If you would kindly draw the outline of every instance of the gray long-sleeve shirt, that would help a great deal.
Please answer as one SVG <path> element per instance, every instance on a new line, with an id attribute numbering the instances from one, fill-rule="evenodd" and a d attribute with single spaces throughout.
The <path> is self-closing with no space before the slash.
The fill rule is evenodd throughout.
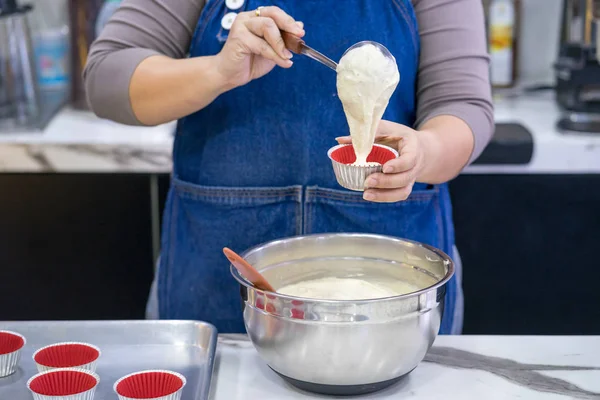
<path id="1" fill-rule="evenodd" d="M 481 154 L 493 133 L 493 109 L 489 79 L 489 59 L 486 51 L 484 18 L 481 0 L 412 0 L 418 21 L 421 41 L 421 52 L 418 75 L 417 100 L 417 127 L 435 116 L 444 115 L 456 116 L 468 124 L 474 135 L 475 145 L 471 161 Z M 127 124 L 140 125 L 132 109 L 129 96 L 129 84 L 136 67 L 147 57 L 160 54 L 174 58 L 186 57 L 194 29 L 206 0 L 124 0 L 121 6 L 111 18 L 100 36 L 92 45 L 84 74 L 89 103 L 93 111 L 99 116 Z"/>

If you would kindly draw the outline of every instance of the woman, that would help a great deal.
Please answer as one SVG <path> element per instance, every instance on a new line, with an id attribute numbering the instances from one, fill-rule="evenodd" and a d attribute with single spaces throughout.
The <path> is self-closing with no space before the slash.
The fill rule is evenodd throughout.
<path id="1" fill-rule="evenodd" d="M 243 332 L 237 285 L 231 277 L 221 250 L 225 245 L 239 251 L 263 242 L 300 234 L 327 232 L 371 232 L 413 239 L 452 252 L 454 240 L 447 181 L 457 175 L 465 165 L 479 155 L 492 134 L 493 120 L 481 0 L 276 0 L 267 5 L 260 0 L 125 0 L 92 47 L 84 75 L 90 103 L 97 115 L 127 124 L 153 125 L 179 119 L 174 147 L 174 170 L 164 218 L 161 256 L 158 274 L 158 310 L 161 318 L 201 319 L 211 322 L 222 332 Z M 304 38 L 309 44 L 337 61 L 350 45 L 366 39 L 382 43 L 395 55 L 402 78 L 379 127 L 379 134 L 403 139 L 393 141 L 401 156 L 385 165 L 383 173 L 371 176 L 364 194 L 342 190 L 337 184 L 326 152 L 337 136 L 347 136 L 347 124 L 336 90 L 336 73 L 303 56 L 292 56 L 283 46 L 280 29 Z M 449 284 L 441 333 L 459 333 L 462 326 L 460 284 L 455 278 Z"/>

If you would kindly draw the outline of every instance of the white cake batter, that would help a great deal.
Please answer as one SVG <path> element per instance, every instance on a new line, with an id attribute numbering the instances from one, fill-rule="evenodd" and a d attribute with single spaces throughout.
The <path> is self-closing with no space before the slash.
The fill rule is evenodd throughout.
<path id="1" fill-rule="evenodd" d="M 328 300 L 361 300 L 390 297 L 410 292 L 416 289 L 411 287 L 401 293 L 386 286 L 369 282 L 365 280 L 353 278 L 341 278 L 329 277 L 318 279 L 304 281 L 279 288 L 276 292 L 286 295 L 306 298 Z"/>
<path id="2" fill-rule="evenodd" d="M 400 78 L 397 65 L 392 59 L 388 59 L 377 47 L 371 44 L 367 44 L 351 50 L 342 57 L 337 68 L 337 90 L 347 118 L 354 149 L 357 158 L 354 165 L 367 165 L 367 158 L 372 149 L 378 125 Z"/>

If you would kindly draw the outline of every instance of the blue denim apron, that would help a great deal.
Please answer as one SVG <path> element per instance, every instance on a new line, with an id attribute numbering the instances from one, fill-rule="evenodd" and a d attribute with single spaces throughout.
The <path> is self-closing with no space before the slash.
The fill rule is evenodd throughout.
<path id="1" fill-rule="evenodd" d="M 229 273 L 228 263 L 221 251 L 224 245 L 240 251 L 267 241 L 302 234 L 330 232 L 370 232 L 406 238 L 429 244 L 451 254 L 454 238 L 449 195 L 447 185 L 416 184 L 412 194 L 406 201 L 389 204 L 365 202 L 360 193 L 343 190 L 337 185 L 326 151 L 335 144 L 334 137 L 348 134 L 347 122 L 337 95 L 335 72 L 303 56 L 294 56 L 294 67 L 288 70 L 276 68 L 266 76 L 220 96 L 209 106 L 179 121 L 174 146 L 174 172 L 165 210 L 158 282 L 159 313 L 161 318 L 205 320 L 215 325 L 220 332 L 244 332 L 238 286 Z M 253 10 L 262 5 L 276 5 L 305 23 L 307 43 L 336 60 L 354 43 L 364 40 L 374 40 L 387 46 L 398 62 L 401 80 L 384 115 L 385 119 L 412 126 L 415 120 L 415 92 L 420 46 L 416 18 L 410 0 L 349 0 L 328 2 L 321 0 L 247 0 L 239 11 Z M 229 12 L 223 0 L 209 0 L 202 13 L 192 39 L 190 57 L 218 54 L 227 38 L 228 31 L 221 26 L 221 19 Z M 458 285 L 454 278 L 448 285 L 445 312 L 440 332 L 451 333 Z"/>

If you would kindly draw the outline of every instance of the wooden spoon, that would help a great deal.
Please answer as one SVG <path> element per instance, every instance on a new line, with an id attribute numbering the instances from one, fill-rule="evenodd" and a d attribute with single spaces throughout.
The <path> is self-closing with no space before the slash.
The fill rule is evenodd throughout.
<path id="1" fill-rule="evenodd" d="M 228 259 L 237 270 L 257 288 L 264 291 L 277 292 L 262 275 L 257 270 L 238 254 L 228 248 L 223 248 L 223 252 Z"/>

